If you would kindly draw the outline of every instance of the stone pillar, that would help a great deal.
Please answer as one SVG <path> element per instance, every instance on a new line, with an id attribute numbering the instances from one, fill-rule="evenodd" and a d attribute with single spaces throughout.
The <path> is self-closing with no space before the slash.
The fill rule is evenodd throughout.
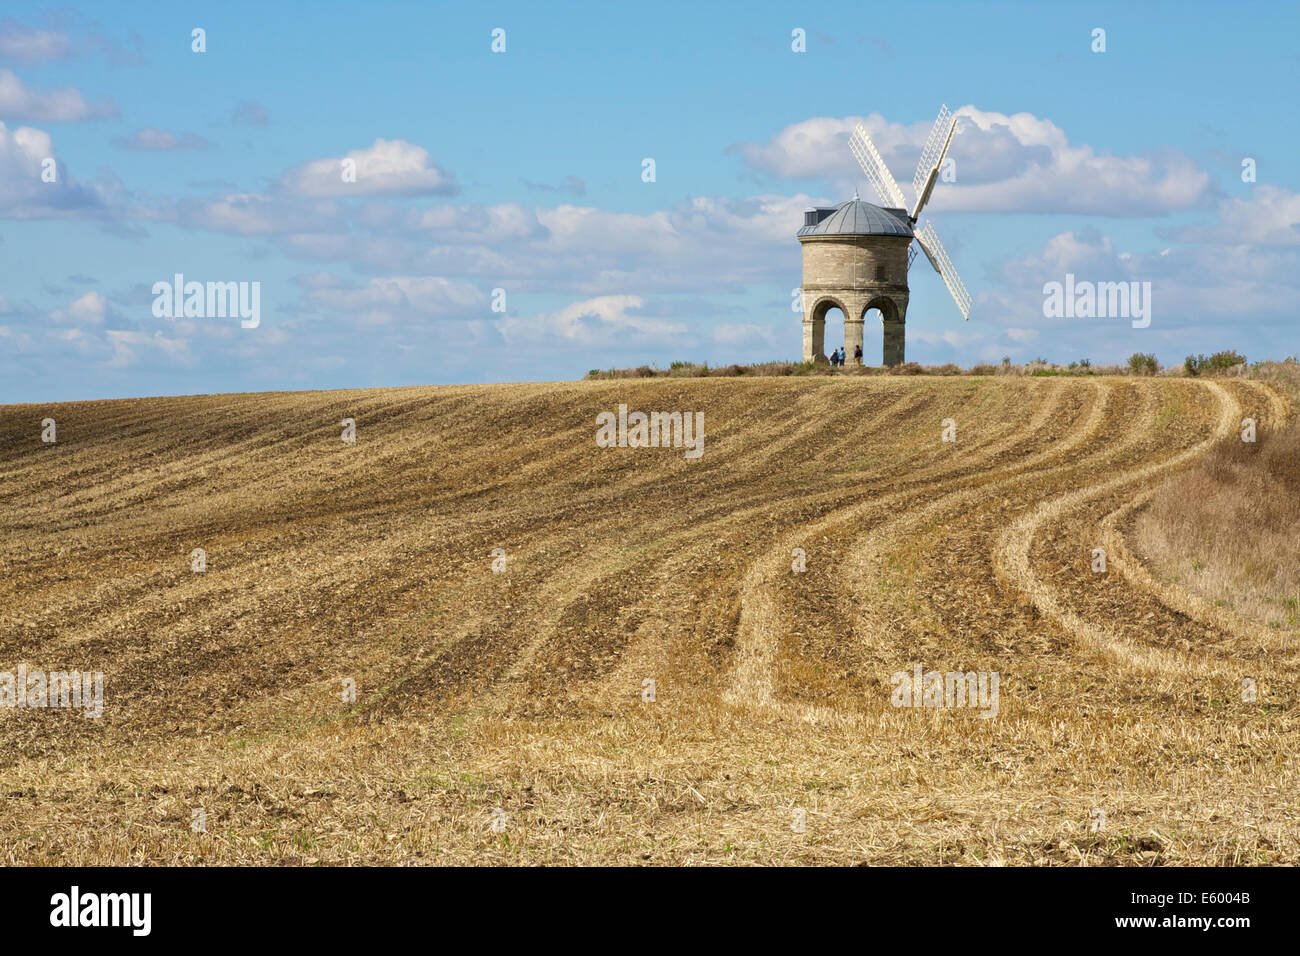
<path id="1" fill-rule="evenodd" d="M 861 366 L 862 362 L 855 357 L 857 348 L 861 348 L 863 341 L 863 321 L 859 312 L 859 318 L 855 319 L 845 318 L 845 344 L 846 366 Z"/>
<path id="2" fill-rule="evenodd" d="M 811 362 L 826 363 L 827 359 L 824 352 L 824 332 L 825 322 L 824 318 L 816 319 L 805 313 L 803 324 L 803 359 L 805 363 Z"/>
<path id="3" fill-rule="evenodd" d="M 883 364 L 887 367 L 903 364 L 905 360 L 905 324 L 902 318 L 891 319 L 886 317 L 883 322 L 884 335 L 883 354 Z"/>

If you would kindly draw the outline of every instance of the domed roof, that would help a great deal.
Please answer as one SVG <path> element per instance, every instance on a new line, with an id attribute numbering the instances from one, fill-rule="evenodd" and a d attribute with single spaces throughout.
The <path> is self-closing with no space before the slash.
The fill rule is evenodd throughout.
<path id="1" fill-rule="evenodd" d="M 913 231 L 905 209 L 883 208 L 854 198 L 830 210 L 816 209 L 816 220 L 798 230 L 797 237 L 815 236 L 862 235 L 912 237 Z M 814 217 L 811 211 L 806 215 L 806 222 Z"/>

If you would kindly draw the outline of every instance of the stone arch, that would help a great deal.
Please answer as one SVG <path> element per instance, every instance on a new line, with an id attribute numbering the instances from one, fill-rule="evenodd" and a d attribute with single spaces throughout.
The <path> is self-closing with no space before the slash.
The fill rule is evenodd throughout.
<path id="1" fill-rule="evenodd" d="M 804 361 L 827 362 L 825 350 L 825 325 L 827 313 L 833 308 L 839 310 L 846 324 L 852 321 L 853 312 L 840 297 L 830 294 L 818 293 L 810 298 L 810 304 L 806 308 L 804 316 Z"/>
<path id="2" fill-rule="evenodd" d="M 866 313 L 874 309 L 878 310 L 882 316 L 882 321 L 897 321 L 899 317 L 898 307 L 891 297 L 885 296 L 875 296 L 863 306 L 860 319 L 865 321 Z"/>
<path id="3" fill-rule="evenodd" d="M 905 296 L 901 301 L 895 295 L 877 294 L 869 298 L 859 314 L 858 320 L 865 323 L 866 314 L 873 309 L 878 310 L 881 316 L 883 337 L 883 349 L 882 364 L 887 367 L 902 364 L 905 360 L 905 317 L 907 301 Z"/>
<path id="4" fill-rule="evenodd" d="M 838 308 L 847 319 L 851 318 L 851 311 L 838 296 L 822 294 L 816 298 L 811 310 L 811 314 L 814 321 L 824 321 L 826 314 L 830 308 Z"/>

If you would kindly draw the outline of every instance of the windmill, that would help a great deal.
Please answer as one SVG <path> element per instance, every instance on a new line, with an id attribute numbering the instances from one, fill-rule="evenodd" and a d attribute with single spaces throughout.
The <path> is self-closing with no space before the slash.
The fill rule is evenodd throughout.
<path id="1" fill-rule="evenodd" d="M 916 200 L 908 216 L 916 241 L 934 269 L 942 278 L 964 319 L 969 319 L 972 300 L 937 235 L 932 222 L 928 219 L 919 231 L 915 229 L 920 213 L 929 200 L 947 152 L 956 131 L 956 117 L 943 105 L 922 150 L 913 178 Z M 850 137 L 849 146 L 868 180 L 887 207 L 906 209 L 904 196 L 863 125 L 859 122 Z M 914 249 L 909 247 L 908 264 L 909 270 L 916 254 Z"/>

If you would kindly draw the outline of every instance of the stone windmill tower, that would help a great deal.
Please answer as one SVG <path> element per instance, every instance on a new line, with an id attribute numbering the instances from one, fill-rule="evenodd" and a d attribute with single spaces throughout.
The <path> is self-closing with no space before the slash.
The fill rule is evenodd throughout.
<path id="1" fill-rule="evenodd" d="M 905 361 L 905 320 L 909 294 L 907 276 L 916 252 L 911 245 L 914 238 L 935 270 L 943 278 L 964 319 L 968 319 L 972 301 L 928 220 L 921 230 L 914 229 L 918 215 L 929 198 L 956 128 L 956 118 L 943 106 L 922 152 L 914 178 L 917 202 L 909 214 L 900 189 L 860 123 L 850 138 L 850 148 L 886 206 L 863 202 L 857 197 L 836 207 L 809 210 L 797 235 L 803 251 L 803 358 L 804 362 L 826 361 L 824 349 L 825 313 L 837 306 L 844 315 L 846 364 L 857 365 L 855 349 L 862 346 L 865 313 L 874 308 L 882 312 L 884 337 L 883 364 L 890 367 Z"/>

